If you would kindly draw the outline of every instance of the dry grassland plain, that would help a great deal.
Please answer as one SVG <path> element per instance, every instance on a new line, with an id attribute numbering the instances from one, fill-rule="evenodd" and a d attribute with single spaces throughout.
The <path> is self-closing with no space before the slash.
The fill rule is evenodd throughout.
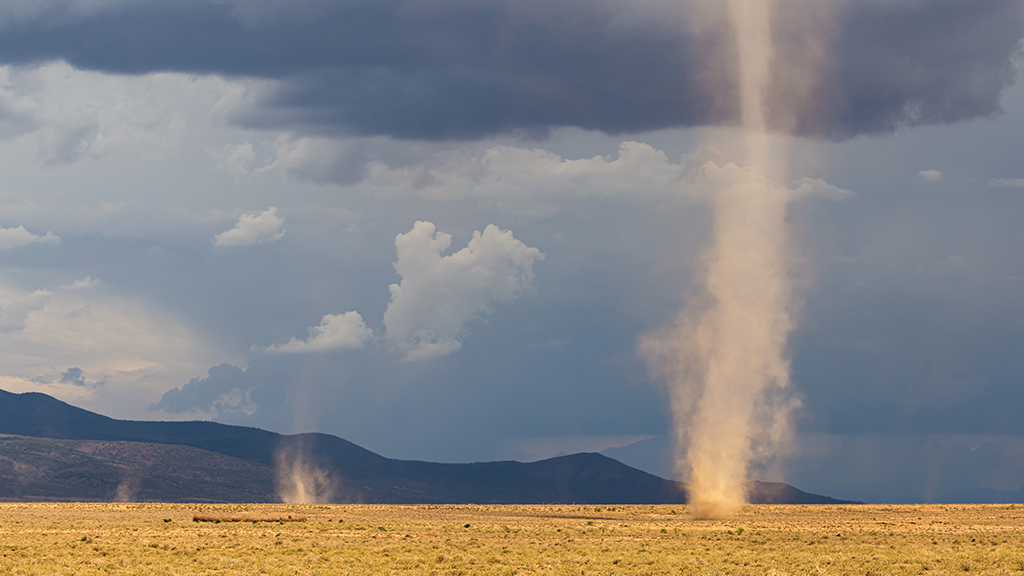
<path id="1" fill-rule="evenodd" d="M 432 574 L 818 574 L 853 575 L 1024 574 L 1024 505 L 836 506 L 748 506 L 728 521 L 697 521 L 689 517 L 685 506 L 599 506 L 585 505 L 480 506 L 106 504 L 82 503 L 0 503 L 0 574 Z M 192 522 L 195 515 L 230 517 L 307 517 L 305 522 Z"/>

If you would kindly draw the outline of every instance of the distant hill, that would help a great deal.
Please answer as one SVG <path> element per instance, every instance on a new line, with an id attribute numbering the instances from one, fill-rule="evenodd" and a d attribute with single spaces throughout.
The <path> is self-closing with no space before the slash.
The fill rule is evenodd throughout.
<path id="1" fill-rule="evenodd" d="M 171 501 L 277 501 L 273 484 L 276 451 L 290 449 L 330 476 L 335 486 L 333 501 L 371 503 L 553 503 L 634 504 L 685 503 L 685 485 L 652 475 L 596 453 L 575 454 L 529 463 L 511 461 L 465 464 L 446 464 L 388 459 L 338 437 L 322 434 L 281 435 L 259 429 L 206 422 L 156 422 L 116 420 L 75 407 L 40 393 L 14 394 L 0 390 L 0 435 L 0 468 L 0 499 L 93 500 L 125 499 Z M 754 482 L 748 485 L 752 503 L 844 503 L 832 498 L 805 493 L 789 485 Z"/>

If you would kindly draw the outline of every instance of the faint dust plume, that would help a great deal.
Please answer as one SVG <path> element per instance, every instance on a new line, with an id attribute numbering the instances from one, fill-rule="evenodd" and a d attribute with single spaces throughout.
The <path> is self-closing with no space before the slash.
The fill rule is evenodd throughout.
<path id="1" fill-rule="evenodd" d="M 114 495 L 114 502 L 134 502 L 138 491 L 138 481 L 134 478 L 125 478 L 118 486 Z"/>
<path id="2" fill-rule="evenodd" d="M 771 466 L 790 441 L 790 415 L 798 404 L 787 392 L 790 382 L 786 343 L 792 324 L 792 287 L 786 218 L 791 192 L 785 184 L 788 168 L 782 143 L 767 134 L 767 99 L 773 68 L 772 32 L 770 26 L 773 4 L 770 0 L 728 0 L 727 9 L 736 55 L 736 74 L 745 159 L 720 166 L 710 162 L 702 165 L 697 185 L 706 190 L 713 218 L 712 242 L 697 265 L 703 291 L 689 299 L 676 325 L 641 340 L 640 349 L 654 371 L 667 380 L 676 426 L 677 470 L 686 483 L 692 512 L 697 518 L 723 518 L 737 511 L 746 502 L 745 485 L 752 466 Z"/>
<path id="3" fill-rule="evenodd" d="M 338 483 L 325 471 L 314 464 L 308 444 L 301 438 L 283 445 L 275 452 L 276 474 L 276 487 L 278 495 L 285 504 L 331 503 Z"/>

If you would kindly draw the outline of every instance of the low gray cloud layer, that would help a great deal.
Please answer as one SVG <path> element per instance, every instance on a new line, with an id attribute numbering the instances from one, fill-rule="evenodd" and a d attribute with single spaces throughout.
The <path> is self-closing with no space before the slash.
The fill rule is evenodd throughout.
<path id="1" fill-rule="evenodd" d="M 0 61 L 19 65 L 62 58 L 78 68 L 129 74 L 170 71 L 270 79 L 272 83 L 257 87 L 228 115 L 237 125 L 328 134 L 388 135 L 408 139 L 472 139 L 515 130 L 541 133 L 554 126 L 574 126 L 614 133 L 732 122 L 736 109 L 729 96 L 734 90 L 723 28 L 709 3 L 617 0 L 545 2 L 534 0 L 445 1 L 382 0 L 231 2 L 200 0 L 158 0 L 88 3 L 52 0 L 15 3 L 0 13 Z M 1024 31 L 1024 5 L 1018 0 L 912 0 L 882 3 L 863 0 L 836 1 L 826 14 L 821 3 L 798 0 L 781 3 L 777 26 L 782 59 L 819 69 L 813 79 L 779 69 L 775 98 L 786 99 L 792 84 L 806 83 L 815 105 L 801 106 L 798 116 L 776 118 L 779 129 L 836 139 L 920 124 L 950 122 L 999 112 L 999 96 L 1012 79 L 1011 58 Z"/>

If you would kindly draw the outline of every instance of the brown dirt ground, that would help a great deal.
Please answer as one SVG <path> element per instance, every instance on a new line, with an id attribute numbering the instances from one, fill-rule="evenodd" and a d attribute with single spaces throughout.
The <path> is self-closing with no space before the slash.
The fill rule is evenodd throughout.
<path id="1" fill-rule="evenodd" d="M 1024 505 L 964 505 L 748 506 L 728 521 L 697 521 L 689 517 L 685 506 L 544 506 L 226 505 L 155 504 L 0 503 L 0 574 L 671 574 L 833 574 L 837 575 L 928 574 L 1024 574 Z M 307 522 L 192 522 L 194 514 L 230 517 L 308 517 Z"/>

